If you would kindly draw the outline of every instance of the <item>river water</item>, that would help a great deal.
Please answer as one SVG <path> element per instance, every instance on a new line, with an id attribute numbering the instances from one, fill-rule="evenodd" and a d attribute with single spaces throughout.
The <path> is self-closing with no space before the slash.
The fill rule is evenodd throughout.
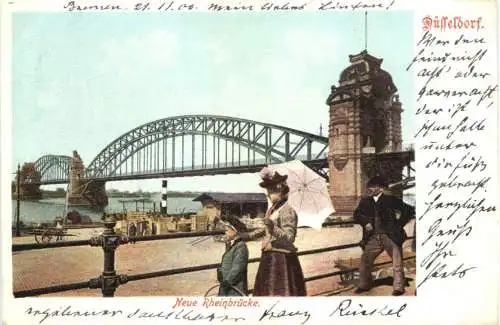
<path id="1" fill-rule="evenodd" d="M 36 201 L 20 201 L 20 218 L 24 224 L 48 222 L 52 222 L 57 217 L 63 217 L 65 206 L 65 198 L 53 198 Z M 106 207 L 105 212 L 122 212 L 124 207 L 128 211 L 144 211 L 154 210 L 159 211 L 161 200 L 161 193 L 151 195 L 151 202 L 138 202 L 136 207 L 136 202 L 126 202 L 125 205 L 118 200 L 132 200 L 135 198 L 109 198 L 108 206 Z M 196 212 L 200 210 L 201 206 L 200 202 L 193 202 L 194 197 L 169 197 L 167 200 L 167 212 L 171 214 L 186 212 Z M 69 206 L 68 211 L 76 210 L 82 215 L 88 215 L 92 221 L 100 221 L 102 216 L 102 212 L 93 211 L 89 208 L 78 206 Z M 16 213 L 16 201 L 12 200 L 12 217 L 15 221 Z"/>
<path id="2" fill-rule="evenodd" d="M 62 217 L 64 213 L 65 198 L 54 198 L 50 199 L 45 199 L 37 201 L 20 201 L 20 218 L 24 224 L 48 222 L 52 222 L 57 217 Z M 173 214 L 187 212 L 196 212 L 200 210 L 201 206 L 200 202 L 193 202 L 194 197 L 169 197 L 167 200 L 167 212 Z M 157 193 L 151 197 L 152 202 L 137 202 L 128 202 L 124 204 L 127 211 L 136 211 L 137 208 L 140 211 L 153 211 L 156 204 L 156 211 L 159 211 L 161 199 L 161 194 Z M 96 212 L 84 207 L 73 207 L 69 206 L 68 211 L 76 210 L 83 215 L 88 215 L 92 221 L 101 221 L 102 212 Z M 124 207 L 120 198 L 109 198 L 109 204 L 105 210 L 107 212 L 122 212 Z M 415 196 L 411 195 L 405 195 L 404 201 L 415 206 Z M 16 211 L 16 201 L 12 200 L 12 217 L 15 221 Z M 130 197 L 124 200 L 131 200 Z"/>

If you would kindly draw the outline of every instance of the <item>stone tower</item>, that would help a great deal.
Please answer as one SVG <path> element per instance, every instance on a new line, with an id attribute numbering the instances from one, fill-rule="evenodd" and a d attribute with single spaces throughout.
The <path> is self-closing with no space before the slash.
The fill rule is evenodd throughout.
<path id="1" fill-rule="evenodd" d="M 69 205 L 89 205 L 94 208 L 101 209 L 108 205 L 108 197 L 105 188 L 106 180 L 85 179 L 84 170 L 85 170 L 83 162 L 77 151 L 73 151 L 73 155 L 70 159 L 69 164 Z"/>
<path id="2" fill-rule="evenodd" d="M 12 188 L 13 198 L 17 199 L 19 195 L 19 200 L 37 200 L 42 199 L 42 194 L 40 188 L 41 174 L 37 171 L 34 163 L 30 162 L 28 163 L 24 163 L 20 171 L 20 175 L 16 175 L 15 180 L 12 184 Z M 19 181 L 20 188 L 17 187 L 18 183 L 18 177 Z"/>
<path id="3" fill-rule="evenodd" d="M 340 75 L 338 86 L 333 86 L 326 102 L 330 110 L 329 135 L 329 152 L 328 157 L 330 176 L 330 193 L 335 209 L 341 213 L 352 213 L 358 201 L 365 192 L 365 185 L 368 178 L 378 174 L 388 177 L 393 182 L 395 174 L 386 175 L 388 171 L 380 169 L 376 158 L 377 154 L 401 151 L 402 142 L 401 131 L 401 105 L 396 94 L 397 90 L 389 73 L 381 69 L 382 60 L 371 55 L 365 50 L 358 54 L 349 56 L 350 64 Z"/>
<path id="4" fill-rule="evenodd" d="M 81 179 L 83 179 L 84 167 L 82 160 L 80 156 L 77 151 L 73 151 L 73 155 L 69 162 L 69 204 L 81 204 L 85 203 L 82 194 L 82 183 Z"/>

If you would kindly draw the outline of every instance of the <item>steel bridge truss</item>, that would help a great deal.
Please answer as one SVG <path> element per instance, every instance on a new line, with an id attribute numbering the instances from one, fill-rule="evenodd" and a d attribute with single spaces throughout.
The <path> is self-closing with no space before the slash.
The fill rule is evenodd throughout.
<path id="1" fill-rule="evenodd" d="M 85 178 L 114 180 L 151 177 L 155 175 L 185 176 L 190 175 L 192 171 L 221 170 L 233 172 L 240 167 L 254 167 L 298 159 L 304 161 L 316 162 L 325 161 L 327 154 L 328 138 L 284 127 L 231 117 L 203 115 L 191 115 L 167 118 L 148 123 L 131 130 L 118 138 L 101 151 L 86 169 Z M 250 172 L 253 168 L 242 168 L 239 172 Z"/>
<path id="2" fill-rule="evenodd" d="M 63 183 L 68 182 L 69 178 L 68 171 L 69 173 L 69 162 L 72 157 L 61 155 L 45 155 L 41 157 L 34 163 L 36 171 L 40 173 L 41 177 L 40 184 L 50 184 Z"/>

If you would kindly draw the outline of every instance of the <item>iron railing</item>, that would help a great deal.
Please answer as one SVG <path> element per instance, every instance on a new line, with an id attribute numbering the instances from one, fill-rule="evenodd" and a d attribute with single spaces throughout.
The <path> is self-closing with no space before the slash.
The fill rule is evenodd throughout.
<path id="1" fill-rule="evenodd" d="M 14 291 L 14 297 L 18 298 L 83 289 L 101 289 L 103 297 L 113 297 L 116 290 L 119 286 L 129 282 L 200 271 L 204 270 L 215 269 L 220 266 L 220 263 L 209 264 L 157 271 L 131 275 L 117 274 L 115 268 L 115 251 L 120 245 L 135 242 L 173 239 L 216 235 L 220 235 L 225 232 L 221 230 L 185 233 L 175 233 L 146 236 L 125 236 L 116 234 L 114 228 L 116 224 L 116 220 L 112 216 L 104 222 L 105 230 L 98 236 L 85 240 L 37 244 L 33 243 L 12 245 L 12 252 L 16 252 L 32 250 L 64 247 L 87 246 L 102 247 L 104 254 L 104 266 L 102 274 L 98 277 L 86 281 L 38 288 L 19 291 Z M 298 252 L 299 256 L 315 254 L 358 247 L 360 243 L 347 244 L 308 250 L 304 251 Z M 358 268 L 351 268 L 338 271 L 313 276 L 305 278 L 306 282 L 349 273 L 358 270 Z M 353 221 L 337 221 L 333 222 L 324 223 L 323 226 L 333 226 L 353 224 Z M 251 258 L 247 263 L 254 263 L 260 261 L 260 258 Z M 388 262 L 375 264 L 377 266 L 388 264 Z M 404 258 L 406 260 L 413 258 L 413 256 Z M 416 237 L 408 237 L 408 241 Z"/>

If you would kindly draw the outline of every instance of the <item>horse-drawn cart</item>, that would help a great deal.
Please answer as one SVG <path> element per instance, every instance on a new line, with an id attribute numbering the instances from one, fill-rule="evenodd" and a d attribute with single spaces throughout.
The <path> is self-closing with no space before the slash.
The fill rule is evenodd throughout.
<path id="1" fill-rule="evenodd" d="M 35 228 L 29 231 L 32 235 L 33 234 L 37 243 L 48 243 L 55 239 L 55 241 L 59 241 L 64 239 L 64 237 L 72 236 L 76 236 L 77 235 L 67 233 L 67 229 L 62 228 L 51 227 L 47 228 Z"/>

